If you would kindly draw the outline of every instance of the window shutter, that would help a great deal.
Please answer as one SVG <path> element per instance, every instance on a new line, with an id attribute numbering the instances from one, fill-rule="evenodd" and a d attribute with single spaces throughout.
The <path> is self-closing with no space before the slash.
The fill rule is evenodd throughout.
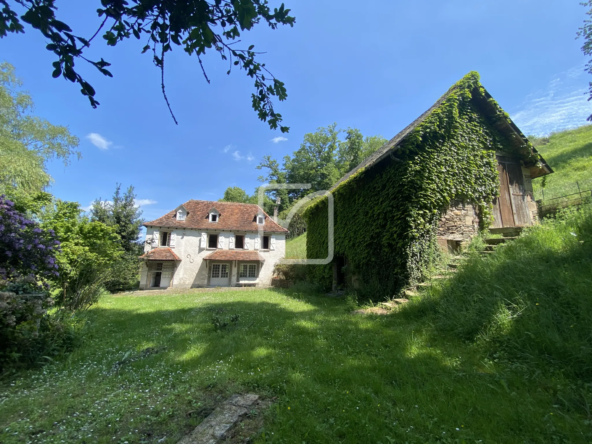
<path id="1" fill-rule="evenodd" d="M 259 250 L 260 248 L 260 238 L 258 235 L 255 239 L 254 244 L 254 248 L 255 250 Z"/>
<path id="2" fill-rule="evenodd" d="M 202 232 L 201 235 L 201 248 L 205 249 L 206 247 L 207 249 L 207 234 L 206 232 Z"/>
<path id="3" fill-rule="evenodd" d="M 219 249 L 223 249 L 224 247 L 224 238 L 222 234 L 218 235 L 218 247 Z"/>
<path id="4" fill-rule="evenodd" d="M 171 232 L 170 234 L 169 243 L 169 247 L 171 248 L 175 248 L 176 237 L 176 233 L 175 232 Z"/>
<path id="5" fill-rule="evenodd" d="M 233 235 L 232 234 L 229 238 L 229 249 L 234 249 L 235 247 L 235 236 Z"/>
<path id="6" fill-rule="evenodd" d="M 250 248 L 250 239 L 249 235 L 245 235 L 244 242 L 244 248 L 245 250 L 249 250 Z"/>
<path id="7" fill-rule="evenodd" d="M 159 236 L 159 232 L 160 231 L 156 230 L 153 232 L 152 239 L 152 247 L 154 248 L 158 247 Z"/>
<path id="8" fill-rule="evenodd" d="M 271 236 L 270 241 L 270 250 L 275 250 L 276 248 L 276 240 L 274 236 Z"/>

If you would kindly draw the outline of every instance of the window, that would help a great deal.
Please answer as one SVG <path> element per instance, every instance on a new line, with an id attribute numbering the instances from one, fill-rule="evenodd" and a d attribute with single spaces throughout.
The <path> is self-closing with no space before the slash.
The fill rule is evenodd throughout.
<path id="1" fill-rule="evenodd" d="M 240 235 L 235 237 L 235 248 L 238 249 L 244 249 L 244 236 Z"/>
<path id="2" fill-rule="evenodd" d="M 263 250 L 269 250 L 269 236 L 263 236 L 262 247 Z"/>
<path id="3" fill-rule="evenodd" d="M 257 264 L 241 264 L 239 271 L 239 278 L 256 278 L 257 276 Z"/>
<path id="4" fill-rule="evenodd" d="M 186 214 L 185 213 L 183 210 L 178 210 L 177 213 L 177 220 L 182 221 L 186 220 L 185 219 Z"/>
<path id="5" fill-rule="evenodd" d="M 257 218 L 257 224 L 262 225 L 265 223 L 265 217 L 262 215 L 258 215 Z"/>
<path id="6" fill-rule="evenodd" d="M 168 246 L 169 244 L 169 240 L 170 236 L 168 232 L 163 232 L 161 233 L 160 242 L 160 246 Z"/>
<path id="7" fill-rule="evenodd" d="M 157 263 L 156 266 L 156 270 L 161 271 L 163 268 L 163 264 L 161 263 Z"/>
<path id="8" fill-rule="evenodd" d="M 216 234 L 211 234 L 209 235 L 208 248 L 217 248 L 218 240 L 218 235 Z"/>
<path id="9" fill-rule="evenodd" d="M 219 217 L 219 213 L 216 211 L 211 211 L 209 214 L 209 221 L 212 222 L 218 222 Z"/>
<path id="10" fill-rule="evenodd" d="M 256 277 L 257 265 L 255 264 L 249 264 L 248 267 L 248 276 L 249 278 L 253 278 Z"/>
<path id="11" fill-rule="evenodd" d="M 223 278 L 228 278 L 229 274 L 228 265 L 226 264 L 222 264 L 221 267 L 220 277 Z"/>
<path id="12" fill-rule="evenodd" d="M 221 268 L 221 264 L 213 264 L 212 267 L 212 272 L 211 277 L 214 278 L 219 278 L 220 276 Z"/>

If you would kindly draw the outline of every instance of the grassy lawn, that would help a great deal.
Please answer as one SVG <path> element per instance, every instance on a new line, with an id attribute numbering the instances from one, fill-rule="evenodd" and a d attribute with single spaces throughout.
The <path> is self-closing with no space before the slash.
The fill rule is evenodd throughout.
<path id="1" fill-rule="evenodd" d="M 576 129 L 556 133 L 550 136 L 549 143 L 537 146 L 538 150 L 556 173 L 547 176 L 544 194 L 546 199 L 557 197 L 578 192 L 576 181 L 582 190 L 592 190 L 592 125 L 587 125 Z M 542 177 L 533 181 L 536 200 L 542 198 Z"/>
<path id="2" fill-rule="evenodd" d="M 98 442 L 102 443 L 175 442 L 199 423 L 222 399 L 235 392 L 256 392 L 274 403 L 265 413 L 264 429 L 255 437 L 255 442 L 293 443 L 492 442 L 585 442 L 590 440 L 590 427 L 579 414 L 565 410 L 557 398 L 559 379 L 525 374 L 520 368 L 486 358 L 474 347 L 434 334 L 429 325 L 397 313 L 389 316 L 354 315 L 348 302 L 292 290 L 257 290 L 175 295 L 107 296 L 84 315 L 88 322 L 83 345 L 61 361 L 3 380 L 0 390 L 0 442 Z M 216 332 L 211 321 L 214 315 L 225 321 L 238 313 L 238 322 Z M 151 346 L 152 352 L 139 353 Z"/>
<path id="3" fill-rule="evenodd" d="M 293 259 L 306 259 L 306 249 L 307 235 L 305 232 L 304 234 L 286 241 L 286 258 Z"/>

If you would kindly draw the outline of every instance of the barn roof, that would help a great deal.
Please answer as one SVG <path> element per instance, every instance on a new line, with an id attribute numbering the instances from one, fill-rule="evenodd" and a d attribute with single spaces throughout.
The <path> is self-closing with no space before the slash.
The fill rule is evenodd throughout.
<path id="1" fill-rule="evenodd" d="M 525 165 L 529 170 L 532 178 L 543 176 L 554 172 L 551 168 L 525 136 L 510 118 L 492 98 L 479 81 L 479 73 L 470 71 L 461 81 L 454 85 L 431 107 L 374 153 L 368 157 L 355 168 L 342 177 L 331 189 L 332 192 L 352 176 L 361 171 L 372 167 L 388 156 L 392 156 L 406 138 L 415 130 L 437 109 L 458 90 L 467 84 L 461 85 L 464 81 L 472 83 L 471 96 L 471 101 L 502 135 L 506 136 L 515 152 L 525 155 L 533 152 L 540 161 Z"/>

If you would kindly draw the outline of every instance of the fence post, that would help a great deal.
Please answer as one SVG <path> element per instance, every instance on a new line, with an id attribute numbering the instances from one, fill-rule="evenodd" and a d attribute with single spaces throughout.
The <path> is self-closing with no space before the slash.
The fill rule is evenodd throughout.
<path id="1" fill-rule="evenodd" d="M 582 198 L 582 194 L 580 188 L 579 183 L 580 182 L 576 181 L 577 189 L 578 187 L 578 192 L 580 196 L 580 198 Z"/>

